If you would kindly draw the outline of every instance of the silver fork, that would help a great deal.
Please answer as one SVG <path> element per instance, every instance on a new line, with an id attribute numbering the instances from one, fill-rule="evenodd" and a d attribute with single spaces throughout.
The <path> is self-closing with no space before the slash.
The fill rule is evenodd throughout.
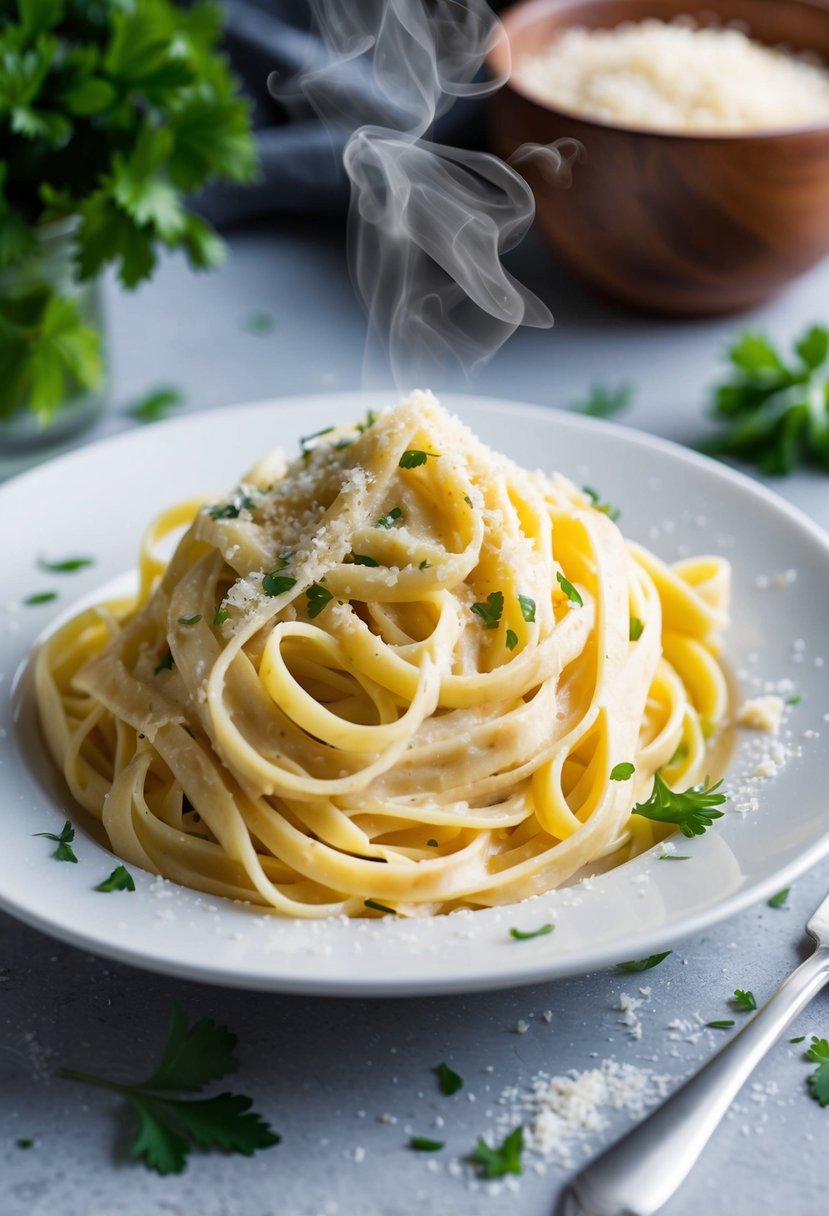
<path id="1" fill-rule="evenodd" d="M 805 926 L 816 947 L 811 956 L 793 971 L 755 1016 L 692 1077 L 638 1125 L 573 1177 L 559 1200 L 555 1216 L 652 1216 L 667 1202 L 688 1175 L 730 1105 L 759 1062 L 803 1008 L 829 980 L 829 897 L 825 899 Z"/>

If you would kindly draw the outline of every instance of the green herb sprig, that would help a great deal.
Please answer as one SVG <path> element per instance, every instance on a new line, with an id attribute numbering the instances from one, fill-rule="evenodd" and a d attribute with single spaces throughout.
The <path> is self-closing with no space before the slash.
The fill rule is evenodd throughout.
<path id="1" fill-rule="evenodd" d="M 624 411 L 630 404 L 633 394 L 633 387 L 629 384 L 623 384 L 613 388 L 598 384 L 594 384 L 585 397 L 573 403 L 570 407 L 575 411 L 593 417 L 608 418 Z"/>
<path id="2" fill-rule="evenodd" d="M 109 877 L 95 887 L 96 892 L 109 893 L 120 891 L 134 892 L 136 888 L 134 880 L 129 872 L 123 864 L 119 864 L 112 872 Z"/>
<path id="3" fill-rule="evenodd" d="M 33 833 L 37 837 L 41 837 L 57 843 L 57 847 L 52 855 L 57 860 L 65 862 L 77 863 L 78 860 L 71 846 L 75 836 L 75 829 L 68 819 L 59 834 L 48 832 Z"/>
<path id="4" fill-rule="evenodd" d="M 672 791 L 657 772 L 654 776 L 654 789 L 649 799 L 634 806 L 631 812 L 655 821 L 676 824 L 686 837 L 701 835 L 724 813 L 716 808 L 727 801 L 727 795 L 718 792 L 721 782 L 709 787 L 707 781 L 700 787 L 692 787 L 682 792 Z"/>
<path id="5" fill-rule="evenodd" d="M 173 1008 L 167 1041 L 158 1067 L 148 1079 L 135 1084 L 120 1083 L 89 1073 L 63 1068 L 57 1070 L 60 1077 L 106 1088 L 122 1096 L 138 1119 L 138 1132 L 130 1147 L 130 1154 L 161 1175 L 182 1173 L 193 1147 L 208 1151 L 215 1149 L 250 1156 L 256 1151 L 280 1143 L 280 1138 L 259 1115 L 251 1110 L 252 1102 L 247 1096 L 224 1093 L 209 1098 L 183 1099 L 175 1094 L 200 1092 L 211 1080 L 219 1080 L 238 1066 L 234 1054 L 237 1038 L 228 1028 L 208 1019 L 197 1022 L 188 1028 L 185 1016 L 177 1006 Z"/>
<path id="6" fill-rule="evenodd" d="M 617 970 L 627 973 L 637 973 L 652 969 L 662 963 L 672 952 L 672 949 L 664 952 L 651 955 L 644 959 L 625 962 L 616 964 Z"/>
<path id="7" fill-rule="evenodd" d="M 705 446 L 714 454 L 736 456 L 755 464 L 764 472 L 776 475 L 788 474 L 799 464 L 814 464 L 829 472 L 829 328 L 814 324 L 794 344 L 794 355 L 787 359 L 766 335 L 755 331 L 745 331 L 726 353 L 732 367 L 731 377 L 715 389 L 712 414 L 727 425 L 727 429 Z"/>
<path id="8" fill-rule="evenodd" d="M 160 247 L 183 249 L 196 269 L 214 267 L 224 258 L 224 245 L 208 223 L 187 207 L 184 199 L 214 177 L 248 183 L 258 170 L 248 107 L 217 48 L 223 23 L 219 7 L 206 3 L 185 7 L 163 0 L 141 3 L 61 3 L 57 0 L 22 0 L 4 5 L 0 52 L 0 269 L 27 264 L 18 292 L 4 292 L 0 307 L 0 418 L 28 405 L 45 424 L 74 390 L 97 388 L 104 372 L 99 332 L 84 322 L 74 291 L 56 289 L 46 267 L 47 247 L 38 240 L 46 225 L 78 217 L 67 238 L 78 279 L 87 280 L 112 263 L 124 288 L 133 288 L 153 273 Z"/>
<path id="9" fill-rule="evenodd" d="M 510 1174 L 520 1175 L 523 1171 L 521 1159 L 524 1145 L 523 1138 L 523 1128 L 518 1126 L 504 1138 L 500 1145 L 493 1147 L 489 1146 L 483 1138 L 479 1137 L 475 1149 L 468 1159 L 479 1167 L 481 1175 L 487 1180 Z"/>

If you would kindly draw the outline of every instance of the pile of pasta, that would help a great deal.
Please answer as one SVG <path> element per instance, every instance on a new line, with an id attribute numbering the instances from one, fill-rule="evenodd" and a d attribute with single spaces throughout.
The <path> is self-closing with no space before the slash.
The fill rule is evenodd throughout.
<path id="1" fill-rule="evenodd" d="M 729 569 L 720 557 L 700 557 L 667 565 L 620 533 L 608 506 L 561 476 L 528 471 L 489 449 L 427 392 L 420 393 L 353 426 L 331 428 L 301 441 L 299 456 L 265 458 L 224 503 L 178 505 L 155 520 L 142 544 L 136 597 L 85 610 L 47 639 L 36 661 L 36 687 L 43 732 L 75 800 L 101 821 L 114 851 L 124 861 L 193 888 L 295 917 L 427 915 L 514 902 L 561 885 L 591 864 L 619 862 L 652 846 L 670 827 L 630 813 L 650 793 L 656 771 L 675 789 L 700 781 L 707 771 L 707 737 L 727 716 L 727 684 L 717 656 L 719 636 L 727 621 Z M 159 541 L 187 527 L 166 564 L 158 555 Z"/>

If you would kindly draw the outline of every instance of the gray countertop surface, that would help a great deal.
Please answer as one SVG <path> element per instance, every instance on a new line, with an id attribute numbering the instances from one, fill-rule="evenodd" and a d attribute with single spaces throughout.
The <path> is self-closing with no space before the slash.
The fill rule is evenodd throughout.
<path id="1" fill-rule="evenodd" d="M 765 998 L 804 954 L 803 922 L 829 886 L 829 861 L 798 880 L 783 910 L 760 905 L 683 944 L 657 970 L 633 977 L 607 972 L 495 994 L 399 1000 L 338 1000 L 239 992 L 165 978 L 89 956 L 0 915 L 0 1216 L 411 1216 L 475 1216 L 507 1211 L 518 1216 L 548 1216 L 568 1171 L 555 1165 L 493 1192 L 452 1167 L 490 1127 L 503 1088 L 526 1085 L 537 1071 L 586 1070 L 611 1057 L 680 1080 L 720 1045 L 722 1031 L 672 1038 L 667 1024 L 700 1011 L 707 1018 L 729 1017 L 727 997 L 738 986 Z M 81 443 L 130 427 L 126 403 L 156 384 L 175 383 L 188 397 L 182 412 L 211 409 L 247 400 L 360 387 L 365 324 L 347 275 L 341 231 L 305 221 L 236 234 L 227 267 L 212 276 L 195 277 L 178 258 L 164 261 L 152 283 L 130 297 L 107 285 L 112 381 L 111 409 Z M 549 303 L 557 319 L 553 331 L 519 331 L 466 388 L 481 394 L 567 407 L 595 381 L 634 384 L 637 392 L 623 423 L 683 443 L 697 442 L 708 430 L 703 410 L 727 340 L 745 323 L 761 325 L 786 341 L 810 321 L 827 317 L 829 264 L 818 269 L 750 318 L 679 322 L 634 316 L 588 296 L 531 237 L 511 258 L 511 268 Z M 211 1017 L 230 1025 L 239 1037 L 240 1069 L 232 1081 L 283 1136 L 281 1145 L 253 1157 L 196 1156 L 182 1177 L 158 1178 L 129 1159 L 130 1120 L 116 1096 L 56 1079 L 53 1069 L 62 1064 L 127 1078 L 146 1074 L 154 1064 L 174 1002 L 194 1018 Z M 743 1216 L 765 1211 L 810 1216 L 829 1211 L 829 1185 L 824 1162 L 829 1114 L 809 1098 L 802 1048 L 782 1042 L 769 1056 L 722 1125 L 688 1183 L 664 1209 L 666 1216 Z M 829 528 L 829 480 L 817 473 L 801 472 L 773 488 Z M 640 1011 L 644 1036 L 633 1041 L 619 1023 L 619 994 L 651 987 Z M 798 1020 L 791 1034 L 829 1034 L 829 994 L 823 994 Z M 464 1090 L 449 1099 L 440 1095 L 431 1068 L 444 1059 L 465 1078 Z M 621 1112 L 576 1149 L 579 1163 L 627 1126 Z M 433 1158 L 406 1148 L 410 1133 L 445 1139 L 447 1148 Z M 247 332 L 245 319 L 259 311 L 274 317 L 273 331 L 260 336 Z M 447 379 L 430 387 L 464 389 L 463 382 Z M 0 456 L 0 474 L 11 474 L 14 462 Z"/>

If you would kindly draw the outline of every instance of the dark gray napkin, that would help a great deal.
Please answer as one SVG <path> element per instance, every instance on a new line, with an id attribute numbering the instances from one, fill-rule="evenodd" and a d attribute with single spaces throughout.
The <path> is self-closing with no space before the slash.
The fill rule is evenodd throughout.
<path id="1" fill-rule="evenodd" d="M 254 105 L 254 123 L 262 170 L 257 183 L 244 187 L 219 182 L 208 187 L 198 198 L 197 208 L 220 228 L 278 212 L 344 213 L 349 201 L 349 183 L 342 165 L 342 153 L 352 129 L 324 124 L 308 106 L 286 105 L 275 99 L 268 87 L 269 78 L 285 84 L 308 66 L 320 67 L 329 61 L 329 54 L 320 38 L 312 31 L 308 4 L 304 0 L 227 0 L 225 42 L 235 73 L 240 77 Z M 486 143 L 483 102 L 462 99 L 438 119 L 429 137 L 438 143 L 456 147 L 481 148 Z M 371 105 L 367 105 L 366 121 L 372 121 Z M 361 0 L 343 0 L 344 5 Z"/>

